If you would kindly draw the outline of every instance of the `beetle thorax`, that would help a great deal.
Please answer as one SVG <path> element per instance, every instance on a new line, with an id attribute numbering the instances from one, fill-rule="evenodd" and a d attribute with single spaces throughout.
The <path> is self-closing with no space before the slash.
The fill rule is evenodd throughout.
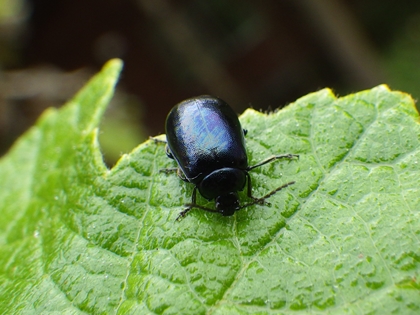
<path id="1" fill-rule="evenodd" d="M 246 171 L 235 168 L 222 168 L 212 172 L 204 178 L 197 186 L 200 193 L 203 197 L 209 200 L 215 199 L 220 196 L 223 196 L 243 190 L 246 182 Z"/>

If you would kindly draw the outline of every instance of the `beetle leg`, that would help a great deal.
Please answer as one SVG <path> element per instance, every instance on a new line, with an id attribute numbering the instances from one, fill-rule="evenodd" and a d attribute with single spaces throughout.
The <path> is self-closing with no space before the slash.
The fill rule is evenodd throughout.
<path id="1" fill-rule="evenodd" d="M 182 170 L 178 168 L 177 170 L 177 174 L 180 179 L 186 182 L 190 182 L 189 181 L 186 177 Z"/>
<path id="2" fill-rule="evenodd" d="M 167 142 L 166 140 L 162 140 L 151 136 L 149 136 L 149 140 L 151 140 L 155 142 L 156 143 L 162 143 L 166 144 Z"/>
<path id="3" fill-rule="evenodd" d="M 279 191 L 291 185 L 295 184 L 295 181 L 291 181 L 279 187 L 278 187 L 264 196 L 260 198 L 250 197 L 254 200 L 251 202 L 243 205 L 239 208 L 242 209 L 248 207 L 252 205 L 259 204 L 261 205 L 266 204 L 270 205 L 269 204 L 266 200 L 267 199 Z"/>
<path id="4" fill-rule="evenodd" d="M 167 168 L 165 169 L 161 169 L 160 172 L 168 174 L 176 172 L 178 177 L 182 180 L 186 182 L 190 182 L 189 181 L 185 176 L 181 169 L 177 168 Z"/>
<path id="5" fill-rule="evenodd" d="M 261 198 L 259 199 L 266 199 L 270 197 L 276 193 L 277 192 L 291 185 L 295 184 L 295 181 L 290 181 L 292 182 L 289 182 L 275 189 L 267 194 Z"/>
<path id="6" fill-rule="evenodd" d="M 245 172 L 247 179 L 247 196 L 252 199 L 257 199 L 252 196 L 252 187 L 251 178 L 248 172 Z"/>
<path id="7" fill-rule="evenodd" d="M 166 174 L 173 173 L 178 171 L 178 168 L 169 168 L 165 169 L 160 169 L 159 172 L 166 173 Z"/>
<path id="8" fill-rule="evenodd" d="M 187 208 L 180 212 L 175 220 L 176 221 L 181 221 L 192 208 L 193 207 L 188 206 Z"/>
<path id="9" fill-rule="evenodd" d="M 174 157 L 171 151 L 170 150 L 169 145 L 168 147 L 167 143 L 165 149 L 167 157 L 172 158 L 170 159 L 174 159 Z"/>
<path id="10" fill-rule="evenodd" d="M 196 206 L 196 199 L 197 187 L 194 187 L 192 194 L 192 199 L 191 204 L 187 204 L 185 209 L 179 213 L 179 214 L 176 219 L 176 221 L 179 221 L 186 216 L 186 215 L 190 210 Z"/>
<path id="11" fill-rule="evenodd" d="M 247 196 L 254 201 L 250 204 L 258 204 L 262 205 L 265 203 L 264 198 L 257 198 L 252 195 L 252 187 L 251 178 L 248 172 L 246 172 L 247 180 Z M 239 207 L 242 208 L 244 207 Z"/>
<path id="12" fill-rule="evenodd" d="M 156 143 L 161 143 L 166 144 L 165 148 L 166 154 L 169 158 L 174 159 L 172 152 L 170 150 L 166 140 L 163 140 L 149 136 L 151 137 L 148 138 Z"/>
<path id="13" fill-rule="evenodd" d="M 256 164 L 257 165 L 249 166 L 247 169 L 247 171 L 249 171 L 257 167 L 259 167 L 266 164 L 276 160 L 285 158 L 288 159 L 299 158 L 299 155 L 293 154 L 287 154 L 283 155 L 278 155 L 270 157 Z"/>
<path id="14" fill-rule="evenodd" d="M 244 173 L 246 174 L 247 180 L 247 196 L 252 199 L 254 200 L 258 200 L 260 198 L 256 198 L 252 196 L 252 188 L 251 177 L 248 172 Z"/>
<path id="15" fill-rule="evenodd" d="M 197 204 L 196 201 L 197 187 L 194 187 L 192 195 L 192 199 L 191 203 L 185 205 L 186 207 L 183 211 L 179 213 L 178 218 L 177 216 L 176 221 L 179 221 L 186 216 L 187 213 L 194 208 L 195 208 L 215 213 L 219 213 L 219 211 L 215 209 L 208 208 Z"/>

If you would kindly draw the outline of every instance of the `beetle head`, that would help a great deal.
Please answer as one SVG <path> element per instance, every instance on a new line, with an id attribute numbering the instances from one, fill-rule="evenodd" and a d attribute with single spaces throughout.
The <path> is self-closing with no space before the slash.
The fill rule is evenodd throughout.
<path id="1" fill-rule="evenodd" d="M 216 209 L 218 213 L 222 214 L 224 216 L 232 216 L 235 212 L 236 211 L 240 209 L 239 203 L 239 199 L 237 193 L 233 192 L 229 193 L 229 194 L 216 197 L 215 204 Z"/>

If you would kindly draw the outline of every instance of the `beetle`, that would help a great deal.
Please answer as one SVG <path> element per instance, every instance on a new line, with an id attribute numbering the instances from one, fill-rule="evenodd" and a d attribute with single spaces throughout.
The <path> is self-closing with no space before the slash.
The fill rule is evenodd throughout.
<path id="1" fill-rule="evenodd" d="M 244 137 L 246 130 L 242 129 L 238 117 L 225 101 L 208 95 L 204 95 L 185 100 L 175 105 L 169 113 L 166 120 L 166 152 L 168 156 L 176 161 L 178 165 L 178 169 L 169 169 L 165 171 L 177 171 L 178 175 L 182 180 L 194 184 L 191 203 L 179 214 L 176 220 L 183 218 L 191 209 L 196 208 L 212 212 L 219 213 L 224 216 L 232 216 L 236 211 L 255 204 L 264 204 L 266 199 L 282 189 L 295 183 L 293 180 L 277 188 L 260 198 L 252 197 L 252 186 L 249 171 L 278 159 L 287 159 L 300 158 L 295 154 L 276 155 L 268 158 L 253 166 L 249 166 Z M 197 204 L 196 199 L 197 190 L 207 200 L 215 200 L 215 209 L 208 208 Z M 247 195 L 252 201 L 243 205 L 239 203 L 238 191 L 242 191 L 245 187 L 247 182 Z"/>

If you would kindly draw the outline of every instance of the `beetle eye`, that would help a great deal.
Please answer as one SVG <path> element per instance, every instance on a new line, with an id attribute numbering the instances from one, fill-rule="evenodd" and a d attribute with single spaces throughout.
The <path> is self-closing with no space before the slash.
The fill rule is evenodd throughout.
<path id="1" fill-rule="evenodd" d="M 232 216 L 235 212 L 235 211 L 240 209 L 239 204 L 238 195 L 235 193 L 230 193 L 227 195 L 218 196 L 215 201 L 215 204 L 217 212 L 218 212 L 224 216 Z"/>

